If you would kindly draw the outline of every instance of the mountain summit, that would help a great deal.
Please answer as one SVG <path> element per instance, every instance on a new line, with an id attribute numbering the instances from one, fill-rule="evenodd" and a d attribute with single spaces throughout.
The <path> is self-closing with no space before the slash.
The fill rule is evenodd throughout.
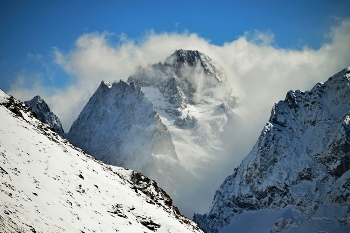
<path id="1" fill-rule="evenodd" d="M 208 212 L 203 215 L 195 215 L 194 220 L 208 232 L 230 232 L 234 229 L 239 232 L 314 232 L 318 231 L 337 232 L 349 232 L 350 228 L 350 102 L 350 67 L 330 77 L 325 83 L 319 83 L 309 91 L 291 91 L 287 93 L 285 100 L 275 104 L 271 112 L 271 116 L 251 152 L 225 181 L 216 192 L 213 202 Z"/>
<path id="2" fill-rule="evenodd" d="M 174 104 L 174 108 L 181 108 L 173 113 L 180 115 L 181 113 L 181 109 L 185 109 L 188 103 L 194 105 L 203 101 L 203 95 L 210 95 L 215 98 L 218 99 L 222 98 L 225 102 L 229 103 L 232 108 L 236 105 L 237 99 L 229 85 L 224 72 L 211 58 L 201 52 L 189 50 L 176 50 L 175 53 L 168 57 L 164 63 L 159 63 L 146 67 L 140 67 L 135 74 L 128 78 L 128 82 L 133 82 L 139 86 L 144 87 L 154 87 L 158 89 L 170 103 Z M 216 91 L 221 91 L 221 94 L 214 92 Z"/>

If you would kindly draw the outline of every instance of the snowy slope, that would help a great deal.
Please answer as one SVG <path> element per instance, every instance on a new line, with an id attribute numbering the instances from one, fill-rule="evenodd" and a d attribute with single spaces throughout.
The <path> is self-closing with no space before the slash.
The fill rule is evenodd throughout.
<path id="1" fill-rule="evenodd" d="M 255 232 L 260 225 L 260 232 L 314 232 L 318 231 L 337 232 L 350 232 L 350 226 L 350 83 L 350 67 L 331 77 L 324 83 L 319 83 L 308 92 L 292 91 L 287 93 L 285 100 L 278 103 L 273 107 L 270 118 L 252 150 L 232 175 L 228 176 L 224 182 L 216 192 L 213 202 L 206 214 L 194 216 L 195 221 L 209 232 L 230 232 L 234 229 L 238 232 Z"/>
<path id="2" fill-rule="evenodd" d="M 35 96 L 34 98 L 29 101 L 25 101 L 24 103 L 29 106 L 31 107 L 33 113 L 34 112 L 35 113 L 37 118 L 44 123 L 50 126 L 57 133 L 62 136 L 64 133 L 63 128 L 61 122 L 57 116 L 51 111 L 49 107 L 43 99 L 39 96 Z"/>
<path id="3" fill-rule="evenodd" d="M 66 140 L 56 134 L 46 125 L 34 118 L 28 107 L 11 97 L 0 91 L 0 115 L 1 119 L 0 130 L 0 226 L 1 232 L 162 232 L 202 232 L 192 221 L 180 215 L 176 207 L 172 206 L 172 200 L 155 182 L 137 172 L 103 164 L 72 145 Z"/>

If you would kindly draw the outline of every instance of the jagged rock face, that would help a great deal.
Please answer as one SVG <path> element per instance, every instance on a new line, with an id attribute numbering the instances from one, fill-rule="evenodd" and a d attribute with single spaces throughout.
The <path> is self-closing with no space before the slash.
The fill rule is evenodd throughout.
<path id="1" fill-rule="evenodd" d="M 51 130 L 49 126 L 36 119 L 30 108 L 13 97 L 7 95 L 0 89 L 0 174 L 1 178 L 0 189 L 0 226 L 1 232 L 11 233 L 26 232 L 143 232 L 151 233 L 156 232 L 164 233 L 175 232 L 203 232 L 194 222 L 181 215 L 178 210 L 172 203 L 171 197 L 152 180 L 138 172 L 108 165 L 101 162 L 88 155 Z"/>
<path id="2" fill-rule="evenodd" d="M 32 110 L 36 115 L 39 120 L 48 125 L 57 133 L 62 136 L 64 133 L 61 122 L 57 116 L 51 111 L 49 107 L 43 99 L 39 96 L 35 96 L 34 98 L 29 101 L 25 101 L 24 103 L 29 106 L 30 106 Z"/>
<path id="3" fill-rule="evenodd" d="M 152 162 L 152 154 L 157 154 L 161 153 L 177 160 L 177 156 L 168 130 L 162 123 L 151 102 L 145 96 L 141 89 L 133 84 L 128 84 L 122 81 L 111 84 L 108 82 L 102 82 L 74 123 L 66 137 L 75 145 L 81 148 L 95 157 L 109 164 L 121 166 L 140 171 L 146 172 Z"/>
<path id="4" fill-rule="evenodd" d="M 235 224 L 241 214 L 253 210 L 257 211 L 269 208 L 274 209 L 282 209 L 286 211 L 284 215 L 277 219 L 270 229 L 261 230 L 266 231 L 277 232 L 305 227 L 300 229 L 307 229 L 308 224 L 315 223 L 323 218 L 330 228 L 341 230 L 350 228 L 350 211 L 348 207 L 350 203 L 350 167 L 349 163 L 350 155 L 349 125 L 350 113 L 350 68 L 348 68 L 331 77 L 324 83 L 319 83 L 308 92 L 292 91 L 287 93 L 285 100 L 278 103 L 273 107 L 270 118 L 253 149 L 232 175 L 228 176 L 216 193 L 212 205 L 207 214 L 194 216 L 194 220 L 209 232 L 216 232 L 230 224 Z M 291 209 L 294 214 L 287 214 Z M 337 208 L 336 215 L 332 210 Z"/>

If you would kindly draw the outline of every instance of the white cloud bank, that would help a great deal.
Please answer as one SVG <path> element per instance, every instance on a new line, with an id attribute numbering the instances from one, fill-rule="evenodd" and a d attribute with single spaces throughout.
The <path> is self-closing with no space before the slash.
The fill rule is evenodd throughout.
<path id="1" fill-rule="evenodd" d="M 235 157 L 231 157 L 227 167 L 222 167 L 221 175 L 214 176 L 207 185 L 212 193 L 222 181 L 224 176 L 232 172 L 234 166 L 238 165 L 243 157 L 249 152 L 268 118 L 273 104 L 284 98 L 287 91 L 294 89 L 307 90 L 312 88 L 317 82 L 324 81 L 333 74 L 350 65 L 350 20 L 344 20 L 329 31 L 329 43 L 324 44 L 317 50 L 306 47 L 300 50 L 277 48 L 273 46 L 273 35 L 255 31 L 246 34 L 231 42 L 226 43 L 222 46 L 215 45 L 193 33 L 159 33 L 149 32 L 142 41 L 136 42 L 121 34 L 117 43 L 112 42 L 116 37 L 109 33 L 90 33 L 80 36 L 75 43 L 75 47 L 70 52 L 64 52 L 54 48 L 55 63 L 62 67 L 69 75 L 75 79 L 75 83 L 63 89 L 43 86 L 38 78 L 28 89 L 22 76 L 13 84 L 9 93 L 22 100 L 28 100 L 37 94 L 41 95 L 60 119 L 67 131 L 98 86 L 101 80 L 115 81 L 120 79 L 125 80 L 132 74 L 137 66 L 162 62 L 177 49 L 188 49 L 201 51 L 220 64 L 225 71 L 235 92 L 241 96 L 244 108 L 242 110 L 245 121 L 235 127 L 235 133 L 230 136 L 234 150 Z"/>

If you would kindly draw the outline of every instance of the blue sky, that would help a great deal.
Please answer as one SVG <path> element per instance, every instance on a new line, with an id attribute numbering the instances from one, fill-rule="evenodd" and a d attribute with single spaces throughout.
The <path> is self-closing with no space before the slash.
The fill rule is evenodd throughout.
<path id="1" fill-rule="evenodd" d="M 277 66 L 282 68 L 296 59 L 304 63 L 296 64 L 293 69 L 315 69 L 316 65 L 321 67 L 324 61 L 311 63 L 312 59 L 347 54 L 348 22 L 350 15 L 350 1 L 305 0 L 287 1 L 274 0 L 268 1 L 156 1 L 64 1 L 15 1 L 3 0 L 0 4 L 0 88 L 23 100 L 28 99 L 37 94 L 41 94 L 66 125 L 66 130 L 96 88 L 99 82 L 104 79 L 126 79 L 131 73 L 134 66 L 161 61 L 177 48 L 198 49 L 223 62 L 230 61 L 225 66 L 232 70 L 228 72 L 246 97 L 249 91 L 245 82 L 255 76 L 253 70 L 261 69 L 260 77 L 272 77 L 265 84 L 277 79 L 274 75 L 278 73 L 276 62 L 285 62 Z M 290 80 L 298 72 L 294 71 L 283 75 L 285 86 L 273 100 L 277 101 L 288 88 L 304 88 L 302 81 L 294 82 L 299 84 L 291 87 Z M 347 58 L 343 62 L 329 68 L 325 75 L 329 75 L 344 66 L 349 66 Z M 77 109 L 74 114 L 67 116 L 67 109 Z M 310 87 L 314 79 L 310 78 L 305 87 Z M 332 54 L 326 47 L 327 43 L 331 45 Z M 239 61 L 243 59 L 247 63 L 238 65 Z M 261 61 L 265 62 L 265 69 L 261 68 Z M 272 100 L 266 104 L 270 109 Z M 261 60 L 252 58 L 253 54 Z"/>

